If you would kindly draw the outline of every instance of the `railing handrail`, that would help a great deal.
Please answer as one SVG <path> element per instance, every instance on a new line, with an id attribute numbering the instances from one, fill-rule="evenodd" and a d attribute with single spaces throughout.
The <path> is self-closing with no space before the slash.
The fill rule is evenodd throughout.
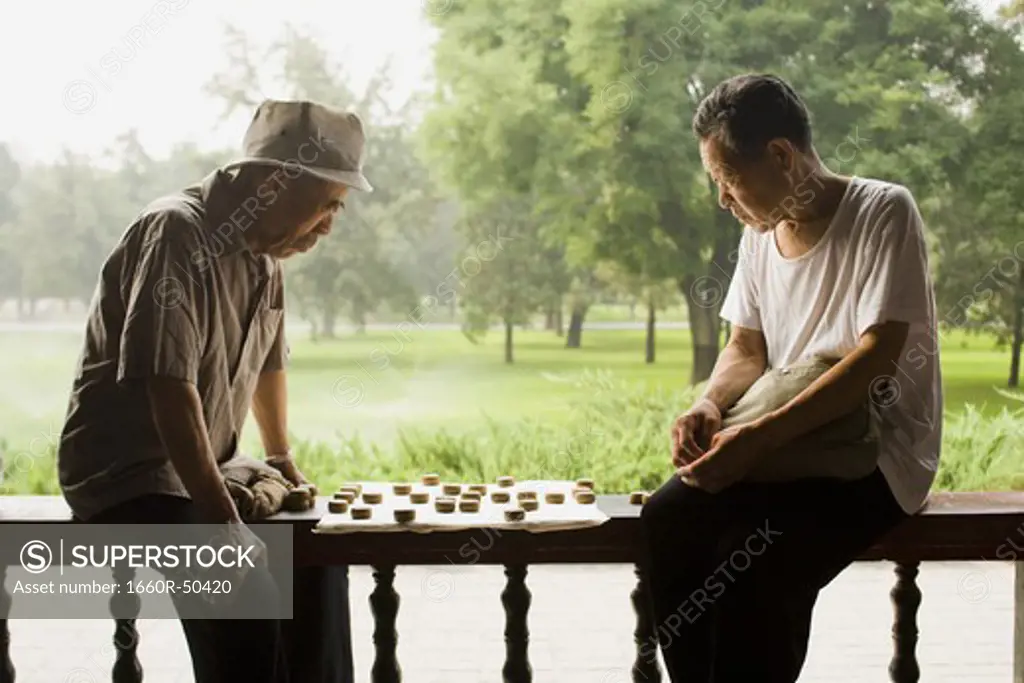
<path id="1" fill-rule="evenodd" d="M 326 510 L 328 497 L 320 496 L 313 510 L 299 513 L 281 512 L 264 523 L 287 523 L 296 528 L 295 545 L 296 565 L 380 564 L 404 564 L 611 563 L 636 562 L 640 539 L 640 506 L 630 504 L 626 495 L 599 495 L 597 505 L 611 518 L 599 527 L 568 531 L 537 533 L 491 529 L 428 533 L 402 532 L 365 532 L 345 534 L 312 534 L 312 529 Z M 1024 492 L 944 492 L 932 494 L 927 506 L 862 556 L 860 560 L 1011 560 L 1006 544 L 1020 535 L 1024 540 Z M 0 523 L 69 523 L 72 517 L 62 496 L 0 496 Z"/>

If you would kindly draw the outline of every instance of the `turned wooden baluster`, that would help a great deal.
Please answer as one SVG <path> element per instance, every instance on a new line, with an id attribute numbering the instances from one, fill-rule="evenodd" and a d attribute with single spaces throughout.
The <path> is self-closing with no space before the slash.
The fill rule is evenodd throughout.
<path id="1" fill-rule="evenodd" d="M 893 630 L 894 654 L 889 667 L 890 679 L 895 683 L 917 683 L 921 677 L 915 651 L 918 638 L 917 619 L 917 612 L 921 602 L 921 593 L 915 582 L 918 572 L 919 562 L 897 562 L 895 569 L 897 581 L 890 594 L 894 609 L 894 623 Z"/>
<path id="2" fill-rule="evenodd" d="M 396 654 L 397 642 L 396 620 L 399 606 L 399 597 L 393 586 L 395 571 L 395 565 L 374 565 L 373 572 L 375 587 L 369 598 L 375 625 L 373 635 L 375 650 L 375 659 L 371 672 L 371 680 L 375 683 L 400 683 L 401 673 Z"/>
<path id="3" fill-rule="evenodd" d="M 654 619 L 651 608 L 647 578 L 645 569 L 639 563 L 635 568 L 637 582 L 630 596 L 636 616 L 636 627 L 634 633 L 634 639 L 637 650 L 636 658 L 632 668 L 632 679 L 634 683 L 658 683 L 662 680 L 657 660 L 657 642 L 654 629 Z"/>
<path id="4" fill-rule="evenodd" d="M 527 565 L 505 565 L 506 585 L 501 595 L 501 601 L 504 607 L 506 618 L 505 634 L 506 650 L 506 659 L 502 671 L 504 683 L 530 683 L 532 679 L 532 670 L 528 658 L 528 644 L 529 636 L 527 620 L 531 599 L 531 594 L 526 585 Z"/>
<path id="5" fill-rule="evenodd" d="M 113 639 L 116 655 L 112 673 L 112 683 L 141 683 L 143 679 L 143 672 L 137 653 L 139 638 L 136 626 L 136 620 L 141 610 L 141 600 L 138 594 L 130 591 L 129 585 L 136 575 L 135 568 L 118 566 L 113 569 L 113 576 L 120 589 L 109 600 L 111 612 L 115 617 L 115 633 Z"/>
<path id="6" fill-rule="evenodd" d="M 10 637 L 7 622 L 12 604 L 12 597 L 5 586 L 7 566 L 0 564 L 0 683 L 15 683 L 15 670 L 10 655 Z"/>

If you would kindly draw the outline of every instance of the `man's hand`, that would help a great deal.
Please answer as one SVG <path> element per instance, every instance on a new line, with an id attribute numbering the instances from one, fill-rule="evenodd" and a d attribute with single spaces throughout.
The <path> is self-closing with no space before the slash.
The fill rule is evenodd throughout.
<path id="1" fill-rule="evenodd" d="M 728 428 L 716 433 L 711 440 L 710 449 L 695 461 L 678 469 L 677 474 L 685 483 L 712 493 L 716 493 L 741 480 L 753 467 L 762 458 L 776 447 L 765 429 L 751 423 Z"/>
<path id="2" fill-rule="evenodd" d="M 291 483 L 295 486 L 307 485 L 311 487 L 311 495 L 316 496 L 317 492 L 316 486 L 306 478 L 304 474 L 300 471 L 291 455 L 285 456 L 273 456 L 267 458 L 267 463 L 276 469 Z"/>
<path id="3" fill-rule="evenodd" d="M 701 457 L 712 443 L 712 439 L 721 429 L 722 419 L 721 412 L 713 402 L 707 399 L 702 399 L 689 410 L 678 417 L 671 430 L 671 446 L 673 466 L 678 468 L 691 463 Z"/>

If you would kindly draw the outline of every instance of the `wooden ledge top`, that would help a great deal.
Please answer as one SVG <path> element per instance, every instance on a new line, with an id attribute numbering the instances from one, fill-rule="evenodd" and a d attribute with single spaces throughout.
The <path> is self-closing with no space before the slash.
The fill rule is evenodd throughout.
<path id="1" fill-rule="evenodd" d="M 398 532 L 339 534 L 315 534 L 310 532 L 326 509 L 328 497 L 319 497 L 315 509 L 301 513 L 280 513 L 264 523 L 289 524 L 294 528 L 294 557 L 297 566 L 326 566 L 350 564 L 529 564 L 552 563 L 614 563 L 633 562 L 638 558 L 641 539 L 637 524 L 642 506 L 630 505 L 627 496 L 599 496 L 598 504 L 611 519 L 602 526 L 572 531 L 535 533 L 486 529 L 430 533 Z M 938 561 L 947 560 L 1024 560 L 1024 492 L 933 493 L 926 507 L 861 556 L 861 560 Z M 72 514 L 61 496 L 0 496 L 0 523 L 70 523 Z"/>
<path id="2" fill-rule="evenodd" d="M 914 517 L 962 517 L 1021 516 L 1024 523 L 1024 491 L 1005 492 L 939 492 L 931 494 L 925 508 Z M 0 523 L 70 523 L 72 515 L 62 496 L 13 495 L 0 497 Z M 600 495 L 597 504 L 612 519 L 630 519 L 639 518 L 641 506 L 630 504 L 627 495 Z M 320 496 L 314 509 L 299 513 L 282 512 L 263 523 L 315 524 L 327 510 L 328 496 Z"/>

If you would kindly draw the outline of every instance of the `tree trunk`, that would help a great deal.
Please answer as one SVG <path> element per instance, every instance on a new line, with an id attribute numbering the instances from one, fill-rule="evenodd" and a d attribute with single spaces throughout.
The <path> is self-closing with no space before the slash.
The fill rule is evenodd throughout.
<path id="1" fill-rule="evenodd" d="M 648 312 L 646 328 L 645 361 L 648 364 L 653 364 L 655 361 L 655 334 L 656 312 L 653 301 L 648 301 Z"/>
<path id="2" fill-rule="evenodd" d="M 698 306 L 692 301 L 688 300 L 691 335 L 693 343 L 691 385 L 697 384 L 709 378 L 716 362 L 719 349 L 718 343 L 719 321 L 716 309 Z"/>
<path id="3" fill-rule="evenodd" d="M 565 337 L 565 331 L 563 309 L 561 298 L 560 296 L 557 309 L 556 307 L 555 316 L 556 335 L 559 337 Z"/>
<path id="4" fill-rule="evenodd" d="M 581 348 L 582 327 L 588 307 L 581 305 L 574 305 L 571 314 L 565 348 Z"/>
<path id="5" fill-rule="evenodd" d="M 1020 385 L 1020 365 L 1022 346 L 1024 342 L 1024 309 L 1024 268 L 1022 268 L 1016 294 L 1013 329 L 1013 340 L 1011 348 L 1011 361 L 1008 386 L 1014 389 Z"/>
<path id="6" fill-rule="evenodd" d="M 718 295 L 721 290 L 721 284 L 704 277 L 687 276 L 680 281 L 680 288 L 686 300 L 693 349 L 692 354 L 691 385 L 697 384 L 709 378 L 716 362 L 719 348 L 720 320 L 718 313 L 722 297 Z"/>
<path id="7" fill-rule="evenodd" d="M 636 322 L 636 299 L 630 301 L 629 307 L 630 315 L 630 322 Z"/>
<path id="8" fill-rule="evenodd" d="M 510 321 L 506 320 L 505 323 L 505 364 L 513 364 L 514 361 L 513 356 L 513 332 L 514 326 Z"/>
<path id="9" fill-rule="evenodd" d="M 321 334 L 324 338 L 331 339 L 335 338 L 335 328 L 337 317 L 337 312 L 335 308 L 332 304 L 327 304 L 324 308 L 322 314 Z"/>
<path id="10" fill-rule="evenodd" d="M 548 308 L 545 312 L 545 317 L 544 330 L 547 331 L 553 330 L 555 327 L 555 312 L 554 308 Z"/>

